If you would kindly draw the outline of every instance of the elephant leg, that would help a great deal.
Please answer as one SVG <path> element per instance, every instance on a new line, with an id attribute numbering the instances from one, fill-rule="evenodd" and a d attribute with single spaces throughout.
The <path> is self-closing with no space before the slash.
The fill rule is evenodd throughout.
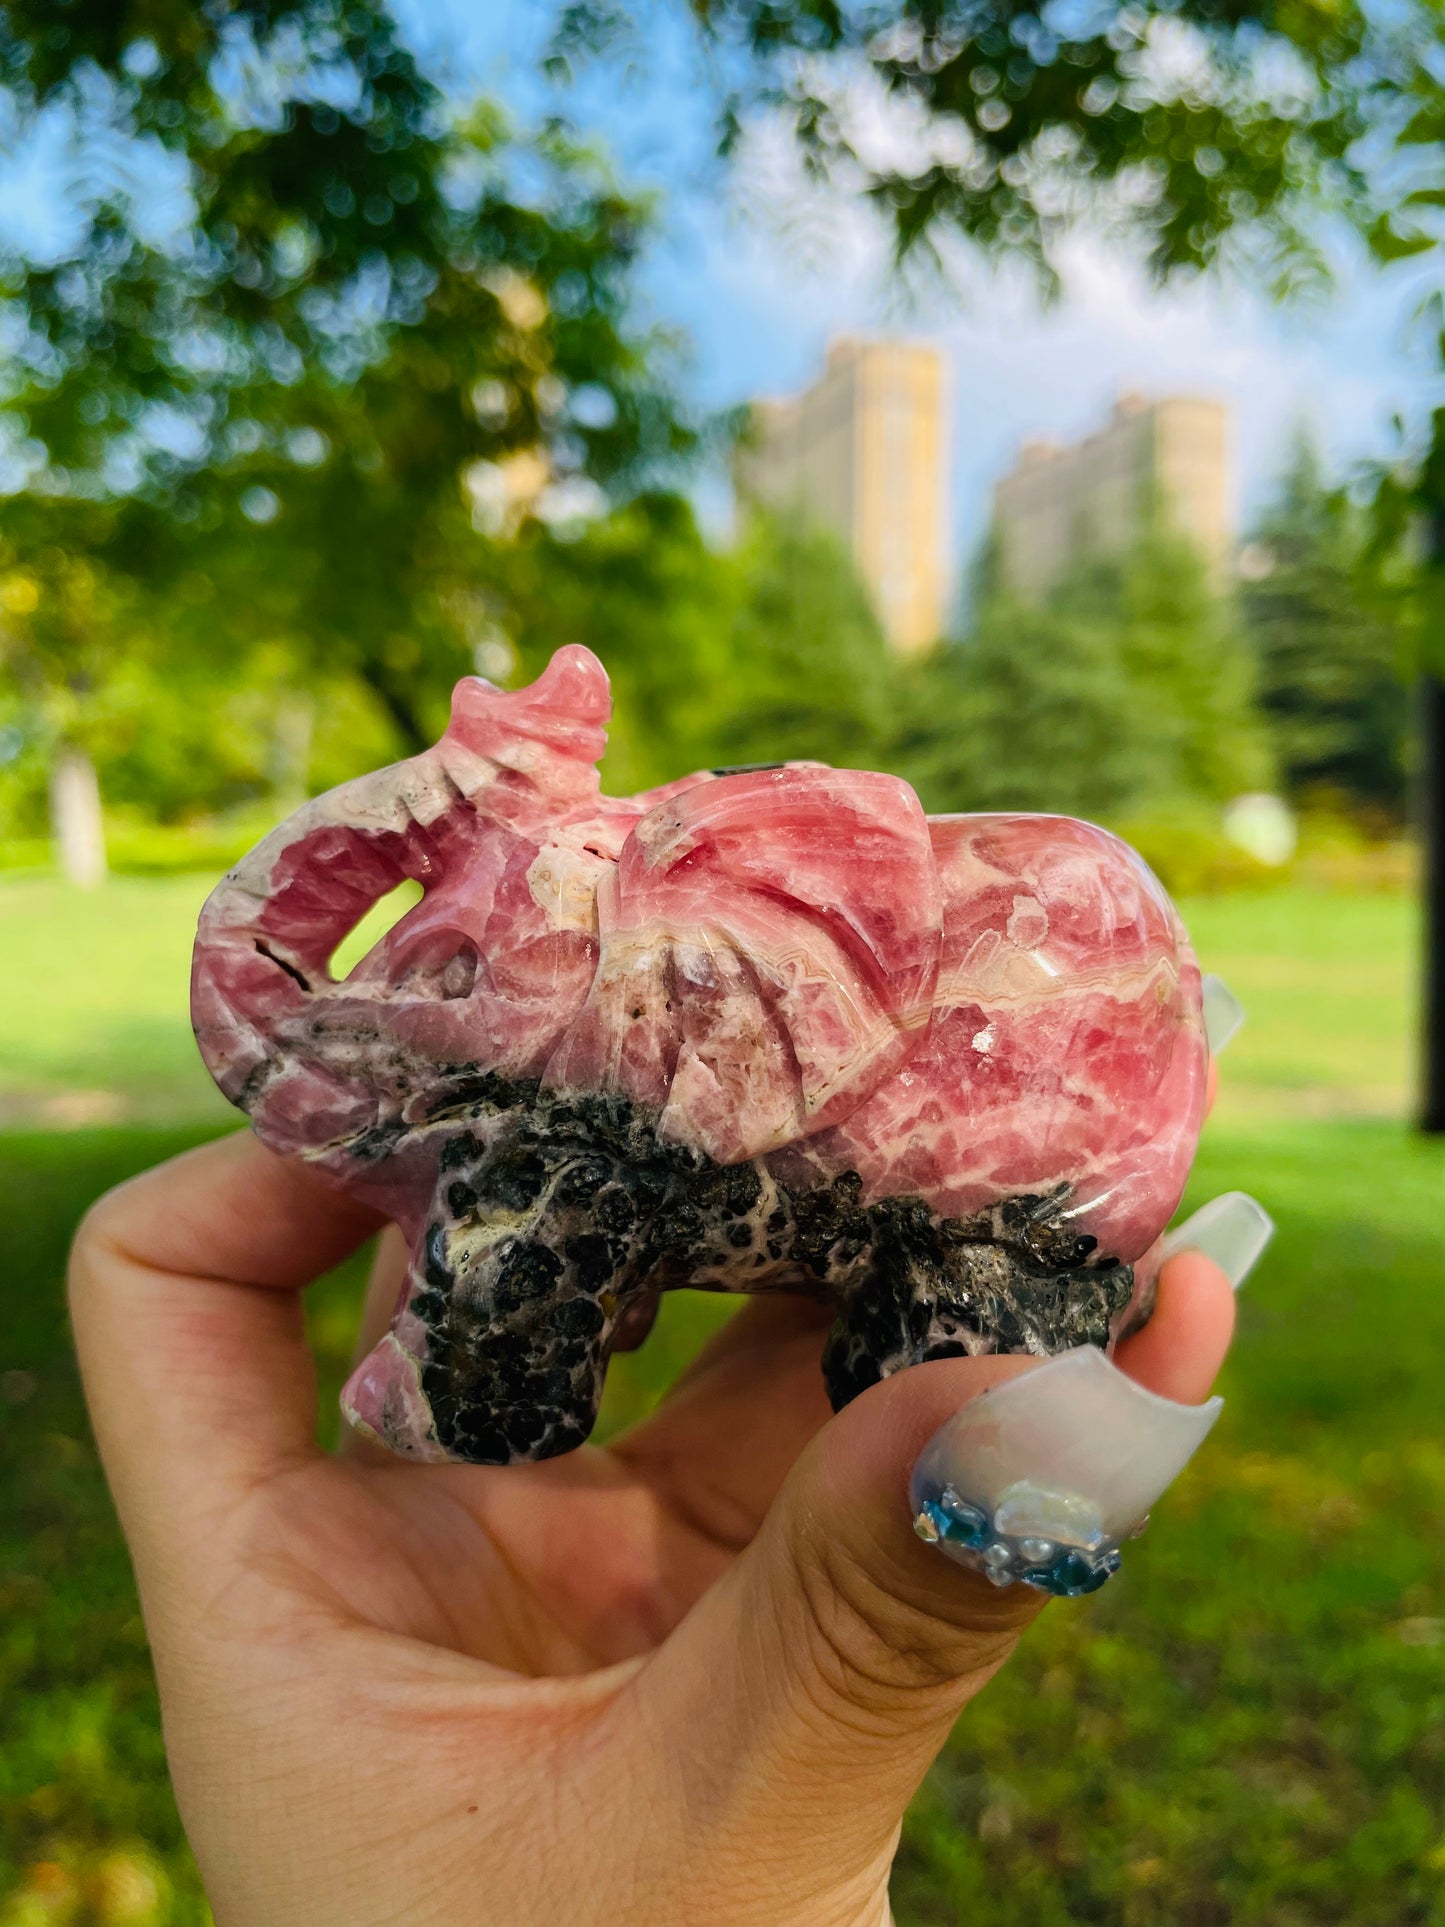
<path id="1" fill-rule="evenodd" d="M 555 1303 L 515 1305 L 515 1291 L 534 1276 L 549 1277 L 545 1246 L 519 1243 L 499 1267 L 494 1292 L 485 1304 L 457 1306 L 434 1327 L 420 1376 L 439 1444 L 449 1456 L 473 1463 L 494 1465 L 549 1458 L 580 1445 L 592 1431 L 603 1392 L 611 1323 L 594 1300 L 578 1294 Z"/>
<path id="2" fill-rule="evenodd" d="M 434 1222 L 426 1233 L 425 1287 L 408 1306 L 427 1328 L 420 1380 L 438 1442 L 447 1455 L 475 1463 L 494 1464 L 549 1458 L 583 1443 L 595 1422 L 614 1336 L 644 1292 L 631 1284 L 625 1251 L 601 1232 L 576 1229 L 566 1166 L 528 1209 L 480 1213 L 463 1202 L 461 1223 Z"/>
<path id="3" fill-rule="evenodd" d="M 642 1291 L 622 1297 L 577 1288 L 576 1267 L 540 1237 L 502 1237 L 480 1263 L 476 1251 L 452 1249 L 443 1223 L 429 1226 L 422 1264 L 414 1268 L 393 1326 L 355 1370 L 341 1397 L 347 1419 L 404 1457 L 497 1465 L 551 1457 L 583 1443 L 596 1421 L 613 1334 L 632 1303 L 647 1304 Z"/>
<path id="4" fill-rule="evenodd" d="M 822 1366 L 831 1405 L 838 1410 L 882 1378 L 927 1358 L 989 1351 L 997 1348 L 958 1283 L 921 1254 L 893 1244 L 886 1237 L 876 1242 L 869 1265 L 845 1301 L 825 1343 Z"/>
<path id="5" fill-rule="evenodd" d="M 616 1341 L 625 1342 L 650 1309 L 646 1276 L 654 1260 L 638 1195 L 639 1175 L 618 1155 L 607 1155 L 553 1104 L 521 1104 L 478 1119 L 440 1144 L 437 1186 L 413 1266 L 413 1284 L 391 1334 L 416 1361 L 417 1408 L 410 1429 L 425 1431 L 427 1453 L 487 1464 L 543 1459 L 571 1450 L 588 1436 L 596 1419 L 608 1359 Z"/>
<path id="6" fill-rule="evenodd" d="M 884 1377 L 913 1364 L 940 1358 L 1000 1352 L 1045 1356 L 1084 1344 L 1107 1349 L 1115 1321 L 1131 1299 L 1133 1269 L 1120 1263 L 1052 1267 L 1020 1241 L 1007 1237 L 958 1243 L 929 1235 L 898 1235 L 887 1220 L 877 1226 L 871 1263 L 846 1301 L 826 1343 L 822 1368 L 835 1411 Z"/>

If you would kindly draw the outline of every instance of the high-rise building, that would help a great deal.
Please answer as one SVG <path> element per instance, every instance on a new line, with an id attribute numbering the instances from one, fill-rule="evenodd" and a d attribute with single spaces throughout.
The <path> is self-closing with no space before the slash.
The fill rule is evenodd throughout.
<path id="1" fill-rule="evenodd" d="M 1076 444 L 1027 441 L 1015 468 L 994 486 L 993 515 L 1002 581 L 1027 598 L 1046 595 L 1080 553 L 1118 553 L 1137 537 L 1154 503 L 1175 527 L 1193 540 L 1213 573 L 1223 577 L 1233 545 L 1230 418 L 1226 405 L 1204 398 L 1176 396 L 1153 401 L 1128 393 L 1117 402 L 1105 427 Z"/>
<path id="2" fill-rule="evenodd" d="M 738 462 L 742 491 L 775 506 L 796 509 L 837 534 L 850 550 L 892 648 L 903 654 L 928 650 L 938 639 L 945 616 L 944 500 L 945 432 L 942 357 L 930 347 L 887 340 L 841 339 L 830 345 L 823 374 L 815 384 L 794 399 L 759 401 L 754 409 L 752 442 Z"/>

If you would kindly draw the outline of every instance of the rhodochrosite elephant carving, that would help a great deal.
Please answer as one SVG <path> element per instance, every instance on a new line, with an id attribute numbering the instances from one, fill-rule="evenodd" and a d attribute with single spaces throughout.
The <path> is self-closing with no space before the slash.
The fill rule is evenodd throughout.
<path id="1" fill-rule="evenodd" d="M 449 728 L 431 751 L 315 798 L 258 846 L 216 889 L 202 913 L 194 962 L 193 1021 L 206 1065 L 265 1141 L 389 1212 L 410 1242 L 411 1264 L 390 1330 L 348 1382 L 347 1416 L 402 1454 L 498 1463 L 565 1452 L 590 1431 L 610 1350 L 638 1337 L 668 1287 L 811 1293 L 837 1306 L 822 1364 L 835 1405 L 910 1362 L 963 1352 L 1105 1346 L 1145 1310 L 1158 1238 L 1181 1194 L 1201 1120 L 1207 1064 L 1198 972 L 1181 924 L 1146 866 L 1112 835 L 1070 819 L 1019 815 L 927 817 L 901 779 L 807 764 L 697 774 L 633 799 L 602 796 L 597 770 L 610 703 L 605 671 L 585 648 L 563 648 L 532 687 L 505 693 L 474 677 L 457 685 Z M 342 981 L 329 960 L 370 906 L 408 877 L 424 896 Z"/>

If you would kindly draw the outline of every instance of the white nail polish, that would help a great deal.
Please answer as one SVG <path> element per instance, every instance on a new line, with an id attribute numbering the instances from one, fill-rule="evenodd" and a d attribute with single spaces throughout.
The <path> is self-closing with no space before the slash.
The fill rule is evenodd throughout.
<path id="1" fill-rule="evenodd" d="M 1200 1406 L 1180 1405 L 1143 1389 L 1090 1346 L 1054 1358 L 972 1400 L 932 1438 L 914 1468 L 910 1493 L 917 1531 L 949 1556 L 1003 1586 L 1019 1580 L 1054 1594 L 1069 1596 L 1096 1590 L 1119 1565 L 1119 1550 L 1210 1431 L 1223 1404 L 1216 1396 Z"/>
<path id="2" fill-rule="evenodd" d="M 1244 1007 L 1220 976 L 1207 972 L 1202 979 L 1202 999 L 1204 1027 L 1211 1054 L 1216 1057 L 1221 1054 L 1245 1022 Z"/>
<path id="3" fill-rule="evenodd" d="M 1222 1269 L 1237 1291 L 1275 1234 L 1274 1222 L 1260 1204 L 1248 1194 L 1236 1191 L 1212 1199 L 1164 1237 L 1161 1254 L 1165 1260 L 1184 1250 L 1198 1250 Z"/>

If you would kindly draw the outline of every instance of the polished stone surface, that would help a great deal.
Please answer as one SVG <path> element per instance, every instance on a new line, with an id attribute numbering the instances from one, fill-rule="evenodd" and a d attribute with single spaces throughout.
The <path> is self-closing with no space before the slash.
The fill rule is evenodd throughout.
<path id="1" fill-rule="evenodd" d="M 644 1331 L 661 1288 L 798 1289 L 838 1305 L 825 1365 L 835 1403 L 911 1361 L 952 1352 L 1105 1346 L 1153 1281 L 1158 1239 L 1181 1194 L 1201 1119 L 1207 1062 L 1198 971 L 1179 920 L 1147 868 L 1117 838 L 1071 819 L 1006 815 L 928 818 L 899 778 L 808 764 L 689 778 L 636 798 L 604 798 L 596 770 L 611 700 L 601 664 L 574 645 L 530 688 L 504 693 L 473 677 L 457 685 L 450 726 L 435 749 L 313 800 L 261 844 L 216 888 L 201 917 L 193 979 L 194 1025 L 207 1066 L 265 1140 L 391 1213 L 412 1245 L 413 1262 L 391 1332 L 355 1373 L 344 1400 L 352 1420 L 410 1455 L 500 1462 L 566 1451 L 590 1429 L 609 1350 Z M 329 959 L 369 906 L 409 876 L 425 896 L 342 982 Z"/>

